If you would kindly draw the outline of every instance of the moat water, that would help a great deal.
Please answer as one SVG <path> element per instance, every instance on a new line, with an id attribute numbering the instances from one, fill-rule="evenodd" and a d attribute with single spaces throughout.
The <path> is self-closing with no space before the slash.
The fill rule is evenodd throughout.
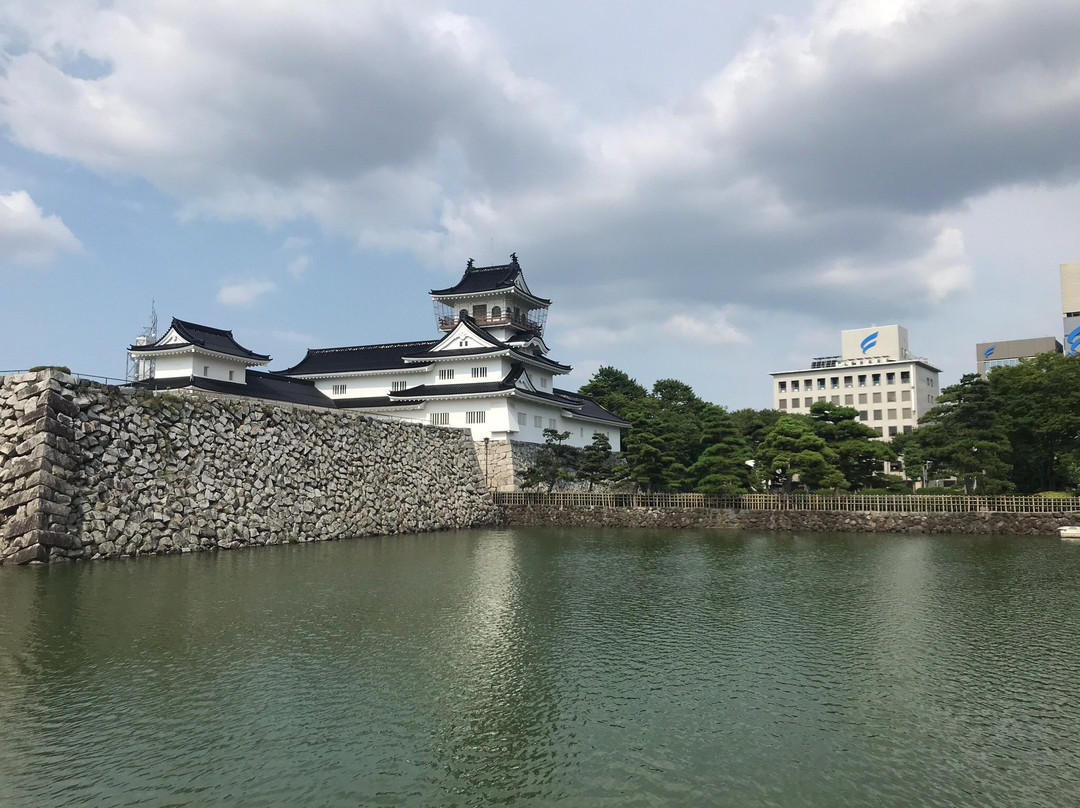
<path id="1" fill-rule="evenodd" d="M 1080 804 L 1080 546 L 1051 539 L 516 529 L 424 535 L 43 568 L 0 568 L 0 806 L 489 806 L 1060 806 Z"/>

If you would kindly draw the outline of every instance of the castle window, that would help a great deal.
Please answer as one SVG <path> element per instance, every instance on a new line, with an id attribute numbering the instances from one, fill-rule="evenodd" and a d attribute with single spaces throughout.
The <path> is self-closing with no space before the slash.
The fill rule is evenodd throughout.
<path id="1" fill-rule="evenodd" d="M 203 376 L 208 378 L 209 374 L 209 366 L 203 366 Z"/>
<path id="2" fill-rule="evenodd" d="M 543 420 L 542 416 L 536 415 L 534 418 L 534 428 L 542 428 L 543 424 Z"/>
<path id="3" fill-rule="evenodd" d="M 480 424 L 485 423 L 486 415 L 486 411 L 466 411 L 466 424 Z"/>
<path id="4" fill-rule="evenodd" d="M 403 380 L 396 381 L 391 381 L 391 391 L 400 391 L 406 389 L 407 385 L 407 382 Z"/>
<path id="5" fill-rule="evenodd" d="M 497 319 L 501 317 L 502 312 L 500 306 L 496 305 L 491 308 L 491 315 L 492 319 Z"/>
<path id="6" fill-rule="evenodd" d="M 439 369 L 438 376 L 439 380 L 454 380 L 454 369 L 450 369 Z"/>
<path id="7" fill-rule="evenodd" d="M 527 425 L 527 415 L 524 413 L 518 413 L 518 424 L 523 427 Z"/>
<path id="8" fill-rule="evenodd" d="M 556 428 L 556 423 L 555 419 L 549 417 L 548 422 L 548 426 L 551 430 Z"/>
<path id="9" fill-rule="evenodd" d="M 482 322 L 486 320 L 487 316 L 487 304 L 478 304 L 473 306 L 473 317 L 478 322 Z"/>
<path id="10" fill-rule="evenodd" d="M 472 367 L 471 372 L 472 378 L 484 378 L 487 376 L 488 368 L 486 367 Z"/>
<path id="11" fill-rule="evenodd" d="M 548 387 L 548 379 L 545 377 L 541 377 L 540 380 L 540 385 L 543 389 Z"/>
<path id="12" fill-rule="evenodd" d="M 448 426 L 450 421 L 450 414 L 447 412 L 434 412 L 430 414 L 430 423 L 433 425 L 444 426 Z"/>
<path id="13" fill-rule="evenodd" d="M 347 388 L 347 384 L 333 384 L 332 387 L 332 394 L 338 396 L 346 394 Z"/>
<path id="14" fill-rule="evenodd" d="M 463 318 L 467 316 L 468 316 L 468 311 L 465 309 L 461 309 L 459 313 L 460 317 Z"/>
<path id="15" fill-rule="evenodd" d="M 234 371 L 229 369 L 228 373 L 228 377 L 229 381 L 233 381 L 234 379 Z"/>

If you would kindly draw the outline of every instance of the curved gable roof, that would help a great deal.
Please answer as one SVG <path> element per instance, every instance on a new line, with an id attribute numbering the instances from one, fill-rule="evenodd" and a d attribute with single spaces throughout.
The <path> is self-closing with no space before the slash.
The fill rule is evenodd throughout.
<path id="1" fill-rule="evenodd" d="M 464 274 L 456 285 L 443 289 L 430 291 L 431 295 L 436 297 L 458 295 L 505 290 L 516 288 L 518 292 L 543 304 L 550 305 L 551 301 L 532 294 L 524 280 L 521 268 L 514 253 L 509 264 L 484 267 L 475 267 L 471 259 Z"/>
<path id="2" fill-rule="evenodd" d="M 173 318 L 169 330 L 174 331 L 188 343 L 206 350 L 260 362 L 270 362 L 271 356 L 253 352 L 237 343 L 230 330 L 219 329 Z M 161 340 L 151 345 L 131 345 L 129 350 L 137 352 L 146 352 L 173 349 L 180 346 L 174 344 L 162 345 Z"/>

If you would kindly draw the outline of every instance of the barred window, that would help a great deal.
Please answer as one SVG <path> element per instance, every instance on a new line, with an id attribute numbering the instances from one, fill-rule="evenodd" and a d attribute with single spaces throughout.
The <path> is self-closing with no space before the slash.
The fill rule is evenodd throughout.
<path id="1" fill-rule="evenodd" d="M 486 367 L 472 367 L 471 372 L 472 378 L 484 378 L 487 376 L 488 368 Z"/>
<path id="2" fill-rule="evenodd" d="M 399 381 L 391 381 L 391 391 L 400 391 L 406 389 L 407 385 L 407 381 L 401 380 Z"/>
<path id="3" fill-rule="evenodd" d="M 439 380 L 452 380 L 454 377 L 454 369 L 439 369 L 438 376 Z"/>
<path id="4" fill-rule="evenodd" d="M 347 384 L 332 384 L 332 395 L 345 395 L 347 390 Z"/>
<path id="5" fill-rule="evenodd" d="M 433 425 L 449 426 L 450 414 L 447 412 L 435 412 L 430 414 L 430 423 Z"/>
<path id="6" fill-rule="evenodd" d="M 536 415 L 534 417 L 534 428 L 542 428 L 543 424 L 543 420 L 542 416 Z"/>
<path id="7" fill-rule="evenodd" d="M 466 411 L 466 424 L 480 424 L 485 423 L 486 413 L 485 411 Z"/>

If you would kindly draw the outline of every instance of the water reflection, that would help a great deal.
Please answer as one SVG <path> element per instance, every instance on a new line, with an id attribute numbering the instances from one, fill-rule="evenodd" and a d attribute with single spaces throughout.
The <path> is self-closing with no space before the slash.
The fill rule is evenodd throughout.
<path id="1" fill-rule="evenodd" d="M 1080 789 L 1074 764 L 1080 755 L 1080 548 L 1028 539 L 965 537 L 825 536 L 554 530 L 465 532 L 57 568 L 0 570 L 0 804 L 488 805 L 492 804 L 637 805 L 1062 805 Z"/>

